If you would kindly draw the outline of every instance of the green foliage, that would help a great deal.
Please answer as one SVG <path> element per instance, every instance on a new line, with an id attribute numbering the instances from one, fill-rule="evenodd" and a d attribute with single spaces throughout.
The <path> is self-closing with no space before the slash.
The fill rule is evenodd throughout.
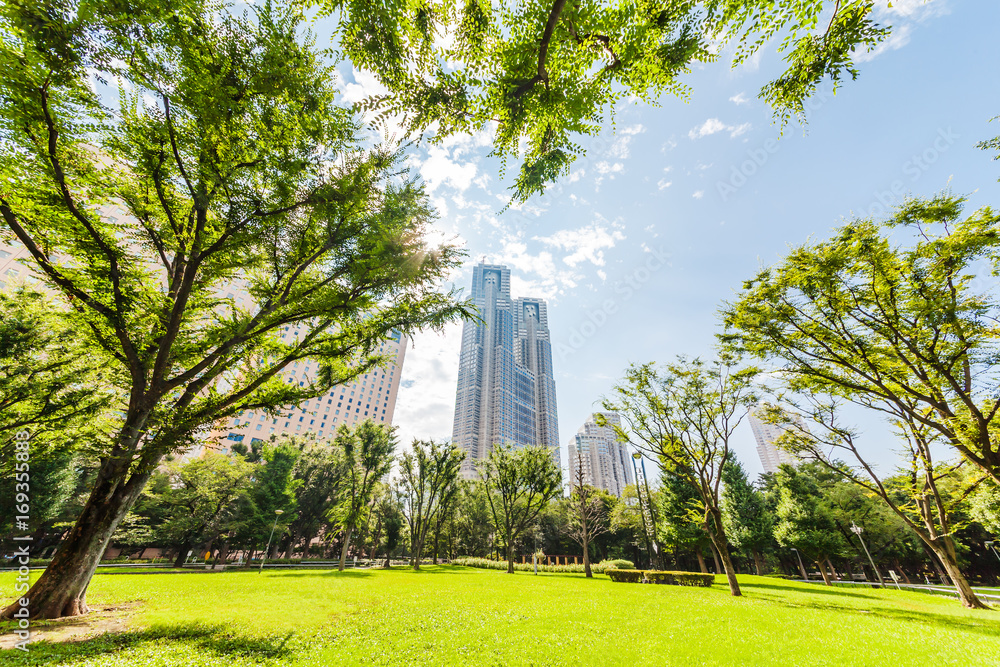
<path id="1" fill-rule="evenodd" d="M 714 583 L 715 575 L 709 574 L 688 572 L 666 571 L 659 571 L 649 570 L 643 572 L 645 579 L 648 583 L 687 586 L 709 587 Z"/>
<path id="2" fill-rule="evenodd" d="M 409 132 L 420 133 L 434 129 L 436 141 L 452 134 L 494 130 L 494 150 L 505 164 L 510 155 L 523 159 L 513 189 L 513 201 L 523 201 L 565 173 L 583 149 L 578 137 L 598 134 L 619 101 L 633 97 L 655 105 L 665 93 L 685 99 L 691 94 L 680 78 L 698 64 L 715 61 L 725 45 L 736 44 L 735 67 L 757 52 L 774 36 L 783 37 L 778 50 L 786 53 L 787 71 L 760 92 L 783 124 L 792 115 L 803 117 L 803 102 L 827 77 L 837 86 L 845 75 L 856 78 L 855 50 L 872 50 L 889 32 L 872 21 L 872 0 L 826 2 L 822 0 L 713 0 L 703 3 L 675 0 L 661 2 L 622 0 L 532 0 L 524 2 L 473 0 L 432 0 L 409 3 L 315 0 L 323 12 L 340 15 L 336 44 L 356 68 L 373 73 L 389 91 L 360 103 L 380 122 L 391 116 L 404 118 Z M 832 13 L 824 31 L 818 21 L 824 11 Z"/>
<path id="3" fill-rule="evenodd" d="M 768 510 L 764 496 L 749 480 L 740 462 L 733 456 L 723 468 L 723 482 L 724 486 L 722 494 L 723 516 L 726 533 L 734 548 L 746 552 L 758 562 L 761 554 L 774 543 L 774 517 Z"/>
<path id="4" fill-rule="evenodd" d="M 397 442 L 395 434 L 396 427 L 378 424 L 369 419 L 357 425 L 353 430 L 343 424 L 338 428 L 333 445 L 342 450 L 346 474 L 343 493 L 339 501 L 328 512 L 328 518 L 342 528 L 345 534 L 339 568 L 344 568 L 351 535 L 360 525 L 368 511 L 368 507 L 381 479 L 390 472 L 394 459 L 393 455 Z"/>
<path id="5" fill-rule="evenodd" d="M 461 557 L 451 560 L 451 565 L 484 569 L 508 571 L 508 562 L 485 558 Z M 582 562 L 576 563 L 551 565 L 539 560 L 537 571 L 551 573 L 585 574 L 585 568 Z M 609 561 L 591 565 L 592 572 L 599 573 L 605 573 L 616 570 L 616 566 Z M 515 562 L 512 569 L 517 572 L 534 572 L 534 565 L 530 560 L 525 563 Z M 613 561 L 625 564 L 632 565 L 629 561 Z"/>
<path id="6" fill-rule="evenodd" d="M 828 509 L 822 501 L 822 493 L 814 477 L 784 463 L 775 476 L 778 499 L 776 510 L 777 521 L 774 530 L 774 535 L 780 545 L 787 548 L 794 547 L 808 560 L 818 561 L 837 553 L 843 542 L 838 535 Z"/>
<path id="7" fill-rule="evenodd" d="M 995 536 L 1000 538 L 1000 485 L 986 482 L 971 496 L 971 516 Z"/>
<path id="8" fill-rule="evenodd" d="M 0 158 L 0 180 L 18 185 L 0 192 L 0 210 L 7 232 L 25 246 L 36 269 L 64 306 L 75 334 L 94 351 L 91 362 L 108 366 L 122 392 L 121 409 L 99 451 L 101 468 L 89 506 L 91 533 L 105 538 L 141 492 L 143 484 L 165 455 L 188 447 L 196 432 L 247 409 L 279 412 L 384 362 L 378 347 L 388 336 L 442 325 L 470 311 L 437 286 L 462 255 L 455 247 L 428 248 L 424 236 L 434 217 L 423 188 L 398 171 L 399 152 L 393 145 L 360 151 L 356 118 L 338 103 L 333 73 L 306 32 L 301 10 L 269 3 L 236 14 L 213 0 L 194 0 L 168 6 L 153 0 L 131 4 L 71 1 L 4 4 L 0 14 L 0 132 L 5 148 Z M 121 82 L 118 108 L 105 108 L 90 85 L 90 76 Z M 319 371 L 302 384 L 282 377 L 283 369 L 305 358 L 315 362 Z M 99 554 L 103 544 L 73 547 Z M 248 294 L 242 301 L 229 291 Z"/>
<path id="9" fill-rule="evenodd" d="M 605 569 L 632 569 L 635 567 L 633 562 L 625 559 L 613 559 L 611 560 L 604 560 L 596 565 Z"/>
<path id="10" fill-rule="evenodd" d="M 628 569 L 611 569 L 604 572 L 612 581 L 628 583 L 642 583 L 644 579 L 644 572 L 640 570 Z"/>
<path id="11" fill-rule="evenodd" d="M 452 444 L 443 444 L 432 441 L 413 440 L 411 450 L 404 453 L 400 462 L 400 488 L 404 511 L 410 530 L 410 546 L 414 567 L 418 569 L 429 529 L 439 522 L 442 515 L 453 503 L 459 490 L 458 479 L 461 464 L 465 457 L 465 452 Z"/>
<path id="12" fill-rule="evenodd" d="M 831 239 L 796 247 L 785 259 L 746 282 L 736 301 L 724 308 L 725 342 L 777 363 L 788 390 L 838 398 L 889 414 L 891 418 L 923 425 L 1000 483 L 1000 454 L 995 445 L 1000 391 L 993 370 L 998 362 L 996 324 L 1000 303 L 990 281 L 977 278 L 1000 261 L 1000 216 L 988 207 L 962 219 L 964 199 L 946 194 L 931 198 L 905 201 L 887 220 L 856 219 L 837 229 Z"/>
<path id="13" fill-rule="evenodd" d="M 542 446 L 515 447 L 505 444 L 498 444 L 493 446 L 489 456 L 477 465 L 497 538 L 506 550 L 509 568 L 513 571 L 513 553 L 515 541 L 549 503 L 562 489 L 561 470 L 550 449 Z"/>

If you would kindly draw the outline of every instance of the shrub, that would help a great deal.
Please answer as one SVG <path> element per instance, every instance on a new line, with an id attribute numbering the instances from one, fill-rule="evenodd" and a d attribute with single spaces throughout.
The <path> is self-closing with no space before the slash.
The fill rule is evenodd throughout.
<path id="1" fill-rule="evenodd" d="M 450 561 L 454 565 L 506 571 L 508 563 L 504 560 L 499 561 L 485 558 L 461 557 Z M 568 573 L 584 573 L 585 569 L 582 563 L 563 565 L 548 565 L 539 563 L 538 568 L 539 572 Z M 622 563 L 631 567 L 632 563 L 622 560 L 617 561 L 605 561 L 592 566 L 592 572 L 600 574 L 605 572 L 607 568 L 614 569 L 608 564 L 613 563 Z M 530 561 L 525 563 L 514 562 L 514 571 L 534 571 L 533 565 Z"/>
<path id="2" fill-rule="evenodd" d="M 674 571 L 645 571 L 645 577 L 647 581 L 651 583 L 675 585 L 688 586 L 695 586 L 710 587 L 714 582 L 714 574 L 709 574 Z"/>
<path id="3" fill-rule="evenodd" d="M 613 559 L 611 560 L 606 560 L 602 561 L 595 566 L 601 568 L 602 570 L 613 569 L 635 569 L 635 564 L 631 561 L 623 559 Z"/>
<path id="4" fill-rule="evenodd" d="M 605 571 L 605 572 L 609 578 L 616 582 L 633 583 L 641 583 L 643 580 L 643 571 L 631 569 L 616 569 L 612 568 Z"/>

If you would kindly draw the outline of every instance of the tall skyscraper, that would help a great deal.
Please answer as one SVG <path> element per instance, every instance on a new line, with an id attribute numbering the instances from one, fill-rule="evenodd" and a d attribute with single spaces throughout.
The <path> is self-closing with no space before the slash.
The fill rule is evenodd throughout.
<path id="1" fill-rule="evenodd" d="M 474 268 L 471 298 L 479 310 L 481 321 L 466 321 L 463 331 L 452 441 L 468 453 L 461 472 L 466 479 L 475 477 L 475 463 L 487 457 L 494 444 L 509 443 L 519 446 L 539 444 L 551 448 L 555 459 L 559 460 L 556 400 L 546 302 L 536 298 L 510 298 L 510 270 L 505 266 L 480 264 Z"/>
<path id="2" fill-rule="evenodd" d="M 617 440 L 613 425 L 621 422 L 617 413 L 602 413 L 609 422 L 608 426 L 599 426 L 596 422 L 596 414 L 589 417 L 568 443 L 569 480 L 572 488 L 578 483 L 578 466 L 583 466 L 583 484 L 599 488 L 620 497 L 626 486 L 634 483 L 631 456 L 624 443 Z"/>
<path id="3" fill-rule="evenodd" d="M 759 418 L 753 409 L 749 415 L 750 424 L 756 440 L 758 454 L 765 472 L 775 473 L 781 464 L 794 464 L 799 461 L 792 453 L 778 448 L 774 444 L 786 430 L 779 425 L 768 423 Z M 799 423 L 804 427 L 799 418 Z"/>

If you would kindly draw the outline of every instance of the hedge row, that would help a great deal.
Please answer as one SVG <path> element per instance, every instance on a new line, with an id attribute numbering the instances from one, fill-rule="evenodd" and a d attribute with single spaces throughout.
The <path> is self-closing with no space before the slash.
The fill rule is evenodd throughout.
<path id="1" fill-rule="evenodd" d="M 464 557 L 451 560 L 451 565 L 507 571 L 507 562 L 481 558 Z M 617 568 L 630 568 L 634 567 L 633 563 L 624 559 L 605 561 L 590 565 L 593 573 L 605 573 L 613 571 Z M 585 573 L 584 564 L 548 565 L 539 563 L 538 570 L 542 572 L 567 573 Z M 514 571 L 534 571 L 534 566 L 531 562 L 525 563 L 514 562 Z"/>
<path id="2" fill-rule="evenodd" d="M 632 569 L 613 569 L 605 572 L 614 582 L 635 583 L 649 583 L 690 586 L 710 587 L 714 581 L 714 575 L 699 573 L 672 571 L 636 570 Z"/>

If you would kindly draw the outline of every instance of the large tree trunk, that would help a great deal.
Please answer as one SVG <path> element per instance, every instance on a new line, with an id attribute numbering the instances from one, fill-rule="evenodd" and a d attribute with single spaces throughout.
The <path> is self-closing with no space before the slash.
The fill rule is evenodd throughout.
<path id="1" fill-rule="evenodd" d="M 714 507 L 712 513 L 712 517 L 714 524 L 714 531 L 711 536 L 713 544 L 718 555 L 722 562 L 731 594 L 733 596 L 741 596 L 741 591 L 737 580 L 735 570 L 729 552 L 728 543 L 723 526 L 721 511 Z"/>
<path id="2" fill-rule="evenodd" d="M 762 555 L 759 551 L 755 549 L 752 553 L 754 561 L 755 571 L 758 576 L 763 575 L 764 567 Z"/>
<path id="3" fill-rule="evenodd" d="M 987 605 L 980 601 L 959 568 L 953 542 L 949 536 L 941 536 L 930 545 L 939 558 L 946 572 L 957 591 L 962 605 L 969 608 L 980 609 L 990 609 Z"/>
<path id="4" fill-rule="evenodd" d="M 706 563 L 700 548 L 696 548 L 695 552 L 699 565 L 701 573 L 709 573 Z"/>
<path id="5" fill-rule="evenodd" d="M 585 572 L 585 576 L 588 578 L 593 578 L 589 552 L 589 539 L 585 534 L 583 542 L 583 561 Z"/>
<path id="6" fill-rule="evenodd" d="M 351 536 L 353 532 L 353 526 L 347 526 L 344 535 L 344 542 L 342 547 L 338 570 L 340 571 L 344 571 L 346 562 L 347 553 L 349 548 Z"/>
<path id="7" fill-rule="evenodd" d="M 714 538 L 710 545 L 710 550 L 712 554 L 714 562 L 715 570 L 715 574 L 721 574 L 723 570 L 719 557 L 718 549 L 715 547 Z"/>
<path id="8" fill-rule="evenodd" d="M 506 548 L 506 555 L 508 566 L 507 573 L 514 574 L 514 549 L 513 545 L 509 539 L 508 544 Z"/>
<path id="9" fill-rule="evenodd" d="M 897 558 L 893 558 L 894 564 L 900 576 L 903 580 L 905 584 L 910 584 L 912 583 L 910 579 Z"/>
<path id="10" fill-rule="evenodd" d="M 825 557 L 820 556 L 815 562 L 818 567 L 825 584 L 825 585 L 829 586 L 833 586 L 831 580 L 824 563 Z"/>
<path id="11" fill-rule="evenodd" d="M 28 599 L 30 617 L 36 619 L 51 619 L 88 613 L 89 609 L 86 603 L 86 591 L 92 577 L 119 523 L 137 499 L 148 478 L 148 474 L 136 474 L 123 483 L 116 483 L 124 472 L 122 462 L 105 462 L 79 518 L 56 552 L 51 562 L 41 576 L 23 597 Z M 0 618 L 10 619 L 20 607 L 16 601 L 0 613 Z"/>
<path id="12" fill-rule="evenodd" d="M 191 540 L 183 542 L 178 548 L 178 551 L 173 566 L 175 568 L 182 568 L 186 561 L 187 554 L 191 548 Z"/>

